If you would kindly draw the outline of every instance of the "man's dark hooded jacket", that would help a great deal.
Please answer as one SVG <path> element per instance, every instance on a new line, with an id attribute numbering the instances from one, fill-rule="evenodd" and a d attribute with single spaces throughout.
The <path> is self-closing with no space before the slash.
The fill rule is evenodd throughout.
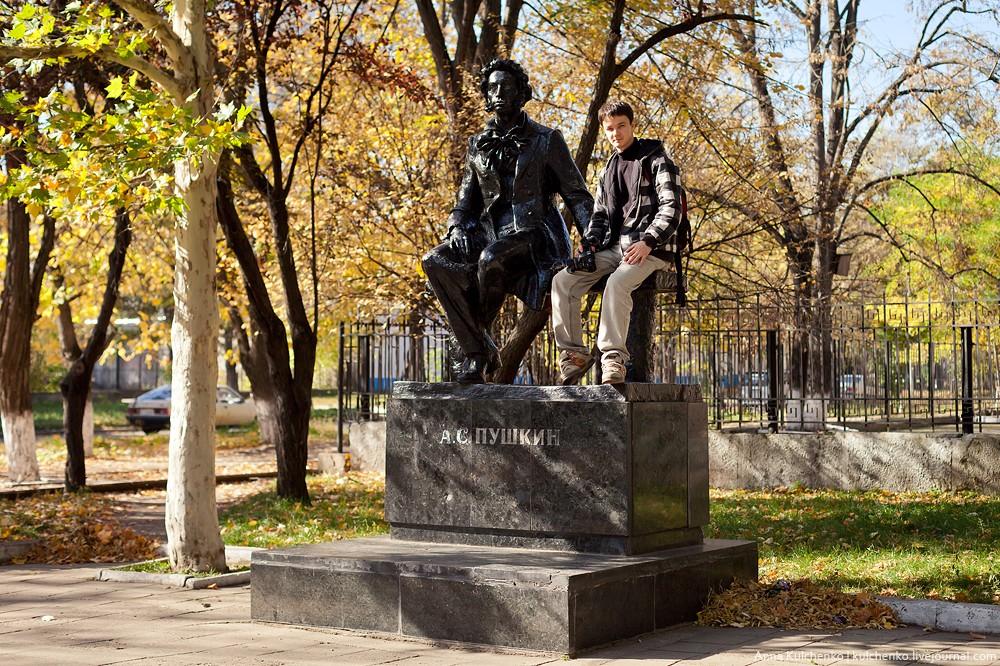
<path id="1" fill-rule="evenodd" d="M 635 205 L 629 210 L 623 212 L 623 225 L 613 230 L 611 210 L 614 206 L 611 181 L 614 174 L 612 167 L 618 155 L 612 153 L 598 179 L 598 195 L 590 226 L 584 235 L 585 240 L 603 250 L 619 243 L 623 250 L 632 243 L 642 240 L 650 247 L 654 256 L 669 261 L 682 251 L 677 234 L 683 217 L 681 178 L 677 166 L 667 155 L 662 141 L 636 138 L 635 148 L 640 163 L 634 187 L 637 196 Z"/>
<path id="2" fill-rule="evenodd" d="M 560 132 L 541 125 L 522 115 L 522 121 L 513 131 L 520 149 L 516 160 L 510 201 L 514 228 L 518 230 L 536 227 L 543 231 L 544 245 L 534 250 L 534 272 L 518 282 L 514 292 L 530 309 L 541 310 L 550 288 L 553 265 L 571 256 L 571 245 L 566 224 L 554 201 L 554 195 L 560 193 L 573 215 L 578 229 L 582 233 L 590 223 L 594 202 Z M 455 206 L 449 219 L 449 230 L 458 225 L 474 239 L 473 244 L 482 247 L 496 240 L 495 220 L 492 211 L 495 206 L 502 206 L 505 186 L 497 172 L 491 165 L 483 141 L 496 132 L 495 122 L 490 120 L 485 131 L 470 138 L 465 170 Z"/>

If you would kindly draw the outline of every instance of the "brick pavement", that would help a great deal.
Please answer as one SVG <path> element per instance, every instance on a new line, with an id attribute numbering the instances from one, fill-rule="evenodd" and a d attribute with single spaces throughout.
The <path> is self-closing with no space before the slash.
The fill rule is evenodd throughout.
<path id="1" fill-rule="evenodd" d="M 0 567 L 0 661 L 5 664 L 384 664 L 452 666 L 462 664 L 510 666 L 562 663 L 564 659 L 550 655 L 504 654 L 409 641 L 380 639 L 349 632 L 249 622 L 249 587 L 194 591 L 151 585 L 98 582 L 91 580 L 98 566 L 64 566 L 27 565 Z M 573 661 L 582 665 L 639 664 L 717 666 L 746 666 L 753 664 L 861 666 L 867 664 L 946 663 L 980 666 L 1000 665 L 1000 636 L 978 640 L 968 635 L 925 631 L 918 627 L 887 631 L 849 630 L 837 633 L 764 629 L 709 628 L 686 625 L 595 651 Z"/>

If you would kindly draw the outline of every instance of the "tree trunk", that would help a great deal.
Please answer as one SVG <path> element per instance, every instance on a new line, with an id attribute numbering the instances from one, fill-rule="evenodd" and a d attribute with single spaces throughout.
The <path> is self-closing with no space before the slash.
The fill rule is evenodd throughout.
<path id="1" fill-rule="evenodd" d="M 261 442 L 276 447 L 281 437 L 276 427 L 279 418 L 276 405 L 275 387 L 265 351 L 266 345 L 262 341 L 263 335 L 254 334 L 254 344 L 247 340 L 240 339 L 240 359 L 249 380 L 254 400 Z"/>
<path id="2" fill-rule="evenodd" d="M 177 220 L 174 295 L 175 307 L 172 329 L 173 364 L 166 514 L 169 560 L 175 570 L 226 571 L 225 553 L 218 526 L 215 492 L 215 411 L 216 405 L 218 317 L 214 286 L 216 263 L 214 233 L 215 164 L 206 160 L 196 172 L 187 162 L 176 164 L 175 177 L 186 204 L 186 216 Z"/>
<path id="3" fill-rule="evenodd" d="M 500 353 L 501 361 L 501 368 L 493 375 L 492 382 L 508 384 L 513 382 L 521 363 L 534 340 L 547 324 L 551 309 L 535 310 L 526 307 L 524 311 L 519 317 L 512 333 Z"/>
<path id="4" fill-rule="evenodd" d="M 3 306 L 6 314 L 0 342 L 0 417 L 7 457 L 9 478 L 14 482 L 37 481 L 40 477 L 37 459 L 29 376 L 30 338 L 34 314 L 28 297 L 29 279 L 27 270 L 28 260 L 28 215 L 20 201 L 11 199 L 7 203 L 9 235 Z"/>
<path id="5" fill-rule="evenodd" d="M 175 247 L 174 317 L 171 330 L 173 365 L 166 515 L 167 549 L 170 562 L 175 570 L 226 571 L 225 549 L 219 532 L 215 487 L 215 420 L 219 321 L 215 287 L 216 267 L 215 224 L 217 156 L 205 153 L 201 158 L 175 162 L 175 186 L 185 203 L 185 213 L 176 220 Z M 208 116 L 214 109 L 214 71 L 205 24 L 206 5 L 201 0 L 175 0 L 172 13 L 173 27 L 185 48 L 187 57 L 174 65 L 196 117 Z"/>
<path id="6" fill-rule="evenodd" d="M 614 0 L 613 8 L 601 63 L 591 96 L 591 102 L 589 106 L 584 126 L 574 159 L 579 170 L 585 176 L 595 147 L 600 128 L 599 109 L 607 102 L 614 83 L 618 76 L 617 48 L 621 38 L 621 29 L 626 0 Z"/>
<path id="7" fill-rule="evenodd" d="M 93 396 L 89 394 L 85 406 L 82 427 L 83 446 L 85 458 L 92 458 L 94 455 L 94 438 L 95 432 L 93 410 Z"/>
<path id="8" fill-rule="evenodd" d="M 826 419 L 823 410 L 821 384 L 817 381 L 820 368 L 817 358 L 821 346 L 818 333 L 819 325 L 814 267 L 815 243 L 806 240 L 789 244 L 787 248 L 787 257 L 793 272 L 794 290 L 794 330 L 791 337 L 791 356 L 788 362 L 790 392 L 786 412 L 786 425 L 797 430 L 821 430 Z"/>
<path id="9" fill-rule="evenodd" d="M 44 218 L 42 239 L 33 266 L 30 257 L 30 217 L 23 203 L 11 197 L 6 203 L 8 230 L 6 263 L 3 292 L 0 298 L 0 416 L 10 479 L 16 482 L 33 481 L 40 479 L 37 457 L 30 388 L 29 367 L 31 333 L 37 309 L 42 277 L 54 243 L 54 220 L 48 216 Z M 13 170 L 25 161 L 21 151 L 11 151 L 6 154 L 8 170 Z"/>
<path id="10" fill-rule="evenodd" d="M 413 310 L 408 316 L 406 324 L 406 331 L 409 342 L 409 347 L 407 357 L 407 365 L 403 375 L 405 379 L 413 381 L 427 381 L 427 373 L 423 344 L 425 329 L 425 322 L 419 310 Z"/>
<path id="11" fill-rule="evenodd" d="M 282 266 L 282 278 L 291 297 L 285 297 L 290 312 L 294 366 L 289 352 L 285 326 L 275 311 L 251 244 L 235 206 L 233 190 L 224 172 L 218 181 L 219 193 L 217 200 L 219 220 L 229 246 L 240 267 L 248 300 L 248 309 L 253 330 L 252 336 L 240 335 L 241 361 L 249 379 L 254 396 L 262 439 L 275 446 L 278 471 L 278 495 L 309 503 L 306 474 L 312 381 L 315 358 L 316 338 L 308 324 L 299 289 L 288 289 L 295 278 L 294 265 Z M 272 202 L 271 216 L 279 246 L 287 237 L 288 228 L 287 209 L 283 212 Z M 290 255 L 280 260 L 292 261 Z"/>
<path id="12" fill-rule="evenodd" d="M 232 357 L 234 350 L 234 337 L 233 324 L 231 323 L 225 327 L 224 334 L 224 341 L 226 357 L 225 361 L 226 377 L 226 385 L 234 390 L 239 391 L 239 381 L 236 362 Z"/>
<path id="13" fill-rule="evenodd" d="M 70 365 L 60 385 L 64 408 L 63 419 L 67 450 L 67 460 L 65 468 L 65 487 L 67 491 L 74 491 L 86 486 L 87 433 L 89 428 L 90 455 L 93 451 L 93 421 L 90 394 L 93 369 L 108 344 L 108 332 L 117 298 L 127 250 L 132 238 L 129 217 L 123 209 L 116 212 L 115 236 L 114 245 L 109 257 L 109 266 L 101 305 L 97 320 L 85 349 L 79 349 L 68 302 L 59 305 L 59 326 L 64 355 Z M 89 427 L 87 423 L 88 410 L 90 414 Z"/>
<path id="14" fill-rule="evenodd" d="M 63 422 L 66 440 L 67 456 L 65 467 L 64 480 L 65 489 L 70 492 L 78 490 L 86 486 L 86 478 L 85 451 L 83 439 L 83 423 L 86 405 L 89 400 L 90 376 L 82 360 L 76 360 L 59 384 L 63 400 Z"/>
<path id="15" fill-rule="evenodd" d="M 649 382 L 653 364 L 653 349 L 656 327 L 656 291 L 652 289 L 641 288 L 633 292 L 633 306 L 627 336 L 626 345 L 630 355 L 630 361 L 626 381 L 638 383 Z"/>
<path id="16" fill-rule="evenodd" d="M 293 498 L 308 503 L 309 499 L 305 478 L 308 450 L 308 430 L 311 407 L 311 383 L 304 392 L 297 384 L 290 371 L 288 363 L 287 348 L 282 327 L 280 339 L 275 340 L 265 333 L 254 333 L 247 355 L 254 360 L 244 364 L 254 397 L 256 412 L 262 440 L 275 447 L 278 470 L 278 496 Z M 273 358 L 268 358 L 269 354 L 280 358 L 282 353 L 278 346 L 284 347 L 284 362 L 272 363 Z"/>

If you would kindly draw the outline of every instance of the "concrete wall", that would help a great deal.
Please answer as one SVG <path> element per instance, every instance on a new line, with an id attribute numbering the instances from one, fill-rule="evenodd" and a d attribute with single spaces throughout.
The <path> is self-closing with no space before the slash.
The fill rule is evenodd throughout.
<path id="1" fill-rule="evenodd" d="M 710 485 L 721 488 L 767 488 L 800 484 L 806 487 L 844 489 L 884 489 L 898 491 L 914 491 L 971 489 L 991 493 L 1000 493 L 1000 436 L 909 433 L 878 433 L 832 432 L 801 434 L 739 434 L 710 431 Z"/>
<path id="2" fill-rule="evenodd" d="M 762 434 L 728 433 L 709 430 L 710 483 L 711 487 L 756 489 L 798 485 L 814 488 L 853 489 L 883 489 L 897 491 L 955 490 L 966 489 L 989 493 L 1000 493 L 1000 435 L 974 435 L 960 436 L 952 434 L 832 432 L 793 434 Z M 385 422 L 353 423 L 350 428 L 350 449 L 353 468 L 385 472 Z"/>
<path id="3" fill-rule="evenodd" d="M 371 421 L 369 422 L 353 422 L 349 428 L 349 450 L 352 470 L 375 471 L 385 474 L 385 463 L 386 421 Z"/>

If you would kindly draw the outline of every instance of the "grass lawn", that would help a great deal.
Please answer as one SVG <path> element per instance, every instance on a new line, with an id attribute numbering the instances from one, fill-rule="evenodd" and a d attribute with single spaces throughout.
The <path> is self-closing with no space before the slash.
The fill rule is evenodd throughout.
<path id="1" fill-rule="evenodd" d="M 200 572 L 191 570 L 179 572 L 175 572 L 171 567 L 167 558 L 159 558 L 120 567 L 124 571 L 163 574 L 183 573 L 190 576 L 199 577 L 221 576 L 221 572 L 212 570 Z M 250 570 L 249 563 L 230 567 L 227 573 L 235 573 Z"/>
<path id="2" fill-rule="evenodd" d="M 705 536 L 759 540 L 761 580 L 807 579 L 845 591 L 998 604 L 1000 600 L 1000 497 L 964 492 L 897 493 L 880 491 L 860 492 L 801 490 L 773 491 L 712 491 L 711 522 Z"/>
<path id="3" fill-rule="evenodd" d="M 769 585 L 778 579 L 807 580 L 833 590 L 1000 604 L 1000 497 L 964 492 L 901 493 L 794 490 L 766 491 L 712 491 L 712 522 L 706 530 L 707 537 L 756 539 L 760 547 L 761 582 Z M 273 482 L 261 482 L 262 491 L 236 500 L 219 515 L 223 538 L 226 544 L 271 547 L 320 542 L 385 533 L 383 480 L 377 475 L 354 472 L 343 478 L 310 475 L 307 480 L 313 502 L 309 506 L 276 497 Z M 0 501 L 0 539 L 42 538 L 50 543 L 41 561 L 124 561 L 150 558 L 149 542 L 132 534 L 121 535 L 110 499 L 85 493 L 74 496 L 48 496 Z"/>
<path id="4" fill-rule="evenodd" d="M 34 394 L 32 400 L 32 405 L 36 430 L 62 430 L 63 408 L 60 394 Z M 128 427 L 125 417 L 126 408 L 119 395 L 110 396 L 97 393 L 93 397 L 94 421 L 95 427 Z"/>
<path id="5" fill-rule="evenodd" d="M 221 513 L 220 518 L 223 539 L 227 544 L 264 547 L 276 547 L 307 543 L 314 543 L 384 533 L 389 529 L 384 519 L 384 482 L 378 475 L 354 472 L 345 477 L 335 478 L 325 475 L 307 477 L 307 483 L 312 500 L 311 506 L 279 498 L 273 489 L 239 501 Z"/>
<path id="6" fill-rule="evenodd" d="M 784 491 L 712 491 L 712 523 L 706 530 L 706 537 L 755 539 L 759 542 L 761 581 L 806 579 L 842 591 L 993 603 L 1000 603 L 1000 498 L 972 493 L 907 493 L 792 490 Z M 221 516 L 224 540 L 229 544 L 271 547 L 324 541 L 383 533 L 388 529 L 383 518 L 383 484 L 379 477 L 353 473 L 343 480 L 321 475 L 308 478 L 313 504 L 309 507 L 277 498 L 273 491 L 252 496 L 227 509 Z"/>

